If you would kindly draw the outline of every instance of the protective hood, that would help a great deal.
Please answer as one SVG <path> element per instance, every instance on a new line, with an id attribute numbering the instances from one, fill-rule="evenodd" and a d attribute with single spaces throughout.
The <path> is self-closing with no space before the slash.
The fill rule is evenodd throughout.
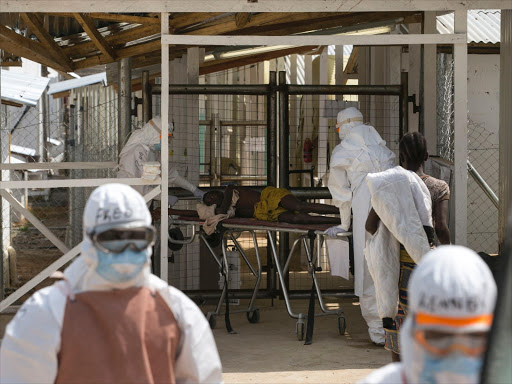
<path id="1" fill-rule="evenodd" d="M 455 336 L 478 331 L 486 331 L 490 329 L 497 291 L 494 279 L 488 267 L 474 251 L 460 246 L 441 246 L 425 255 L 412 274 L 409 284 L 409 313 L 400 331 L 401 358 L 408 382 L 420 382 L 429 381 L 439 383 L 450 383 L 454 382 L 477 383 L 483 356 L 465 356 L 458 353 L 439 357 L 428 352 L 413 336 L 416 330 L 430 330 L 448 332 Z"/>
<path id="2" fill-rule="evenodd" d="M 149 148 L 156 144 L 160 143 L 161 139 L 161 133 L 162 121 L 160 116 L 156 116 L 149 121 L 140 129 L 135 130 L 130 136 L 127 142 L 123 148 L 119 156 L 121 158 L 127 153 L 135 146 L 140 144 L 144 145 Z M 172 123 L 169 123 L 169 133 L 172 132 Z"/>
<path id="3" fill-rule="evenodd" d="M 418 315 L 418 326 L 429 329 L 444 330 L 456 333 L 465 332 L 486 331 L 490 328 L 496 299 L 497 289 L 493 276 L 486 264 L 473 250 L 460 246 L 442 246 L 424 256 L 424 261 L 414 270 L 409 286 L 409 309 Z"/>
<path id="4" fill-rule="evenodd" d="M 151 247 L 145 250 L 147 261 L 141 271 L 130 280 L 122 283 L 113 283 L 99 276 L 96 270 L 98 263 L 98 252 L 88 235 L 94 231 L 105 230 L 112 228 L 127 228 L 151 225 L 151 216 L 144 200 L 140 194 L 129 186 L 122 184 L 108 184 L 97 188 L 90 196 L 85 206 L 83 222 L 84 234 L 81 249 L 81 254 L 65 271 L 65 276 L 70 283 L 74 292 L 89 290 L 98 290 L 121 289 L 133 286 L 142 286 L 150 274 L 150 265 Z"/>
<path id="5" fill-rule="evenodd" d="M 354 127 L 363 124 L 363 116 L 357 108 L 351 107 L 343 110 L 339 112 L 337 116 L 337 120 L 336 129 L 338 133 L 341 140 L 343 140 L 351 130 Z"/>

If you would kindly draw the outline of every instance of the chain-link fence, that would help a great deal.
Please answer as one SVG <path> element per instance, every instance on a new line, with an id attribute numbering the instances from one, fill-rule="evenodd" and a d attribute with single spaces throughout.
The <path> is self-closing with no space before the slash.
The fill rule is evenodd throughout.
<path id="1" fill-rule="evenodd" d="M 67 99 L 48 98 L 45 94 L 37 107 L 8 107 L 3 110 L 1 149 L 3 164 L 20 165 L 19 169 L 2 172 L 2 181 L 26 181 L 74 179 L 115 177 L 113 170 L 99 167 L 92 169 L 62 169 L 58 164 L 62 162 L 115 162 L 117 157 L 117 96 L 113 88 L 97 85 L 71 91 Z M 82 240 L 82 219 L 85 202 L 93 188 L 79 186 L 70 188 L 12 188 L 11 192 L 14 198 L 51 232 L 58 238 L 63 246 L 59 247 L 31 223 L 29 219 L 2 199 L 2 230 L 4 246 L 9 250 L 9 256 L 4 262 L 4 284 L 8 294 L 32 278 L 63 254 L 63 247 L 71 248 Z M 23 163 L 42 163 L 42 169 L 23 169 Z M 43 286 L 51 282 L 44 281 Z"/>
<path id="2" fill-rule="evenodd" d="M 482 187 L 472 175 L 468 175 L 468 214 L 467 221 L 468 225 L 467 232 L 468 246 L 478 252 L 482 251 L 491 254 L 498 253 L 498 209 Z M 472 167 L 481 177 L 494 193 L 498 192 L 499 174 L 499 144 L 495 132 L 481 116 L 476 117 L 477 112 L 469 109 L 468 114 L 468 159 Z M 452 54 L 439 54 L 437 68 L 437 116 L 438 138 L 438 153 L 445 159 L 453 163 L 454 157 L 454 64 Z M 470 96 L 477 97 L 478 93 L 485 91 L 469 88 Z"/>

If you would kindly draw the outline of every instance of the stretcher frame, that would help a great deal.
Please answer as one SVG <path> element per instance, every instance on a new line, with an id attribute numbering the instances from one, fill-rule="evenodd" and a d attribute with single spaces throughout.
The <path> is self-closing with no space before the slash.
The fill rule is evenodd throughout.
<path id="1" fill-rule="evenodd" d="M 273 225 L 254 220 L 254 224 L 247 224 L 253 219 L 228 219 L 220 223 L 222 236 L 221 246 L 222 250 L 222 262 L 206 239 L 204 233 L 200 227 L 204 222 L 197 218 L 183 217 L 173 218 L 171 215 L 169 221 L 171 225 L 192 227 L 192 235 L 186 240 L 176 240 L 169 237 L 169 242 L 177 244 L 191 244 L 197 236 L 202 240 L 224 274 L 227 281 L 229 281 L 229 267 L 227 261 L 227 240 L 230 239 L 238 250 L 240 255 L 256 278 L 256 283 L 247 308 L 234 311 L 231 313 L 241 313 L 246 312 L 249 322 L 254 323 L 259 322 L 259 310 L 254 304 L 258 293 L 262 269 L 259 249 L 256 234 L 258 230 L 266 233 L 270 250 L 278 276 L 281 290 L 289 316 L 296 319 L 296 333 L 298 340 L 303 340 L 306 333 L 306 324 L 307 314 L 293 311 L 285 279 L 291 259 L 296 248 L 301 243 L 304 247 L 308 263 L 308 272 L 311 276 L 315 295 L 321 309 L 321 313 L 314 313 L 314 316 L 336 315 L 338 334 L 343 335 L 346 329 L 346 320 L 342 306 L 335 310 L 328 309 L 324 303 L 321 290 L 317 280 L 316 273 L 322 269 L 314 263 L 320 263 L 322 244 L 325 235 L 324 230 L 314 229 L 309 229 L 304 225 L 294 225 L 281 223 Z M 284 266 L 280 264 L 274 233 L 281 232 L 300 234 L 293 244 L 287 256 Z M 252 265 L 237 240 L 237 235 L 242 232 L 247 232 L 251 233 L 255 250 L 257 271 Z M 214 312 L 208 312 L 206 316 L 212 328 L 216 326 L 216 316 L 221 314 L 222 303 L 226 298 L 227 288 L 225 284 Z M 337 240 L 346 241 L 352 236 L 351 232 L 337 234 Z M 315 256 L 312 247 L 315 243 L 317 251 Z M 308 239 L 313 241 L 308 244 Z"/>

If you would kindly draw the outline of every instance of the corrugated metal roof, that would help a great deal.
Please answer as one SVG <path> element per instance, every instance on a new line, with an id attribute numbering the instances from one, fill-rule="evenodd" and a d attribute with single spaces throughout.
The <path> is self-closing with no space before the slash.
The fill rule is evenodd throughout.
<path id="1" fill-rule="evenodd" d="M 468 43 L 485 43 L 498 44 L 500 41 L 500 30 L 501 10 L 468 10 Z M 452 13 L 437 17 L 437 29 L 440 34 L 451 34 L 454 30 L 454 15 Z"/>
<path id="2" fill-rule="evenodd" d="M 24 73 L 8 71 L 1 69 L 1 96 L 3 100 L 9 101 L 30 106 L 36 106 L 39 99 L 46 88 L 50 79 L 48 78 L 30 75 Z"/>
<path id="3" fill-rule="evenodd" d="M 67 80 L 50 84 L 48 94 L 52 94 L 66 91 L 102 82 L 106 87 L 107 83 L 107 76 L 105 71 L 101 73 L 95 74 L 75 79 Z"/>

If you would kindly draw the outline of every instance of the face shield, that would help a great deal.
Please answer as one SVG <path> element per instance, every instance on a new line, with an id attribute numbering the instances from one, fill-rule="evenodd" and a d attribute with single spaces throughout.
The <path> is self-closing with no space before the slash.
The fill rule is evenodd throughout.
<path id="1" fill-rule="evenodd" d="M 413 272 L 409 285 L 409 314 L 400 331 L 401 358 L 404 364 L 404 372 L 409 382 L 434 383 L 478 383 L 487 341 L 487 335 L 492 323 L 494 305 L 496 297 L 496 286 L 492 275 L 487 266 L 476 253 L 466 248 L 457 246 L 442 246 L 428 253 Z"/>
<path id="2" fill-rule="evenodd" d="M 104 279 L 113 284 L 124 283 L 134 280 L 149 263 L 151 248 L 155 241 L 156 235 L 155 229 L 151 225 L 151 216 L 142 196 L 132 188 L 126 185 L 118 184 L 108 184 L 98 188 L 91 194 L 84 211 L 84 246 L 86 251 L 83 255 L 91 269 Z"/>

